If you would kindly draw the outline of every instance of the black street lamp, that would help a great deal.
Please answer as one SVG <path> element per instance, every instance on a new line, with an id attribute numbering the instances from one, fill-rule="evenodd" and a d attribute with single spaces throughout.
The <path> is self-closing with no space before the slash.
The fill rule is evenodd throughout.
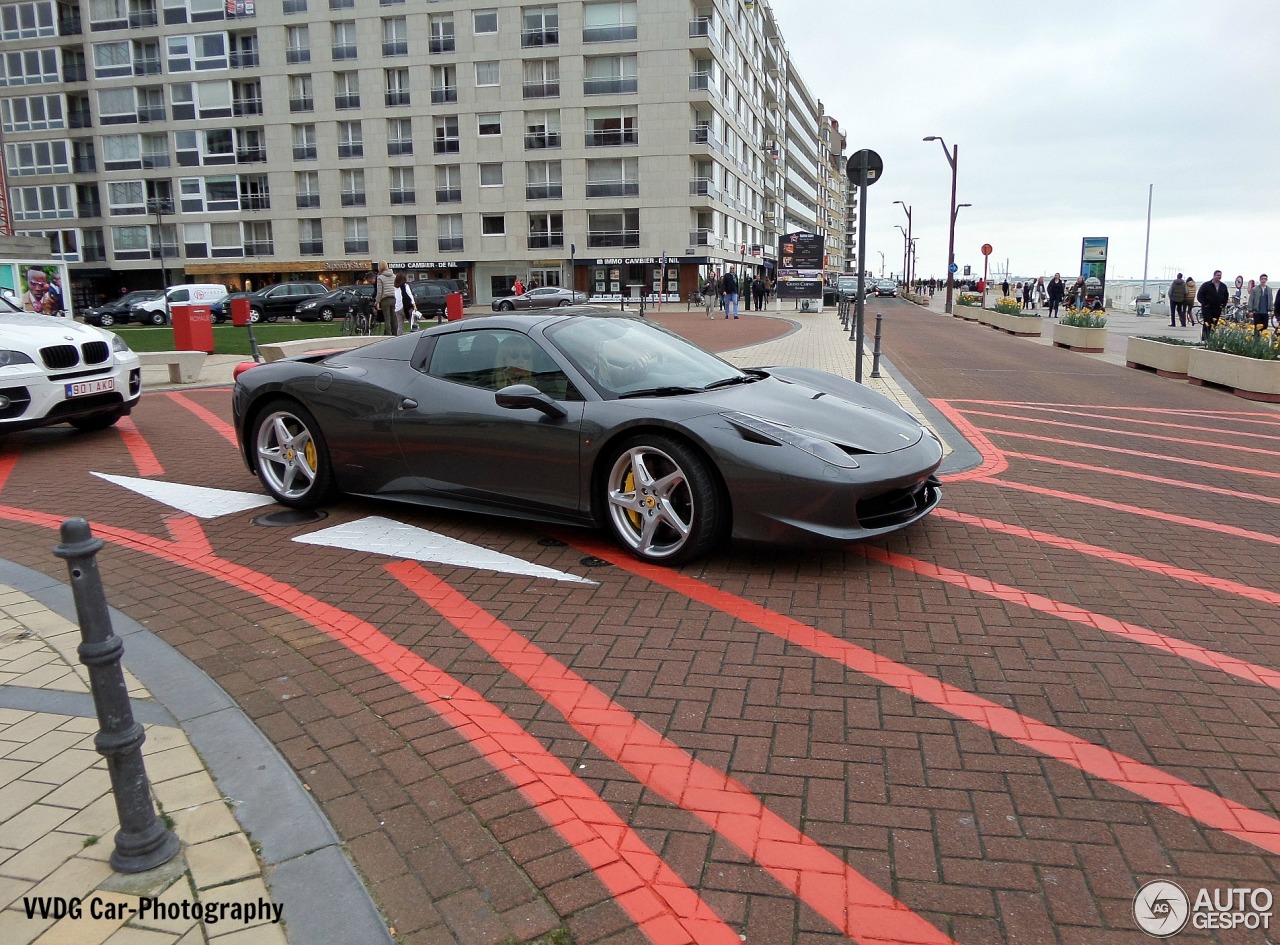
<path id="1" fill-rule="evenodd" d="M 909 222 L 906 233 L 909 246 L 913 238 L 911 237 L 912 227 L 912 208 L 900 200 L 893 203 L 902 206 Z M 908 287 L 911 285 L 911 276 L 912 272 L 908 270 L 904 270 L 904 279 Z"/>
<path id="2" fill-rule="evenodd" d="M 948 254 L 948 261 L 945 306 L 946 313 L 953 314 L 954 273 L 955 260 L 954 251 L 955 234 L 957 175 L 958 145 L 953 146 L 949 152 L 944 140 L 940 136 L 928 136 L 922 140 L 927 141 L 939 141 L 952 172 L 951 203 Z"/>
<path id="3" fill-rule="evenodd" d="M 157 222 L 157 237 L 159 249 L 164 303 L 165 319 L 166 325 L 172 321 L 169 307 L 167 269 L 165 255 L 165 247 L 163 235 L 162 218 L 167 215 L 173 215 L 174 211 L 173 200 L 165 198 L 153 198 L 148 200 L 148 212 L 155 214 Z"/>
<path id="4" fill-rule="evenodd" d="M 909 289 L 908 264 L 909 260 L 910 238 L 908 230 L 900 225 L 895 226 L 902 234 L 904 238 L 904 250 L 902 274 L 902 281 L 904 288 Z"/>

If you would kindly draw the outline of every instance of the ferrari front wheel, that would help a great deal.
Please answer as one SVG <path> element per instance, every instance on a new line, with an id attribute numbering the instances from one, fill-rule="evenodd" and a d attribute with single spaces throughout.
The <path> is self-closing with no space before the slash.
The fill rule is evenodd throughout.
<path id="1" fill-rule="evenodd" d="M 280 400 L 268 404 L 259 414 L 255 424 L 253 439 L 258 476 L 266 489 L 281 504 L 296 508 L 313 508 L 323 503 L 334 492 L 334 477 L 324 438 L 314 417 L 306 408 L 293 402 Z"/>
<path id="2" fill-rule="evenodd" d="M 635 557 L 655 563 L 676 564 L 707 552 L 717 542 L 726 510 L 714 478 L 703 459 L 693 449 L 678 440 L 656 433 L 633 438 L 623 445 L 613 461 L 605 485 L 606 517 L 616 537 Z"/>

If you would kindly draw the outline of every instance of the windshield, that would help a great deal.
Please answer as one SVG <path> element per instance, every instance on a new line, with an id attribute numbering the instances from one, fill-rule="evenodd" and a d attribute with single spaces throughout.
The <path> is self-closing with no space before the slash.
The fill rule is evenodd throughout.
<path id="1" fill-rule="evenodd" d="M 0 293 L 0 313 L 18 313 L 23 310 L 17 305 L 13 299 L 4 293 Z"/>
<path id="2" fill-rule="evenodd" d="M 730 381 L 744 381 L 752 378 L 728 363 L 657 326 L 639 319 L 585 316 L 566 321 L 551 328 L 546 332 L 553 343 L 593 384 L 605 396 L 637 396 L 647 392 L 659 395 L 700 391 Z"/>

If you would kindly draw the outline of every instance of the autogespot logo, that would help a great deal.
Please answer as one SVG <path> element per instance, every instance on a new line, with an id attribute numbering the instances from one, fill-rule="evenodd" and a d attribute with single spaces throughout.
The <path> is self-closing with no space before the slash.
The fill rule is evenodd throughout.
<path id="1" fill-rule="evenodd" d="M 1182 930 L 1187 922 L 1190 910 L 1190 902 L 1185 892 L 1176 884 L 1168 881 L 1158 880 L 1143 885 L 1136 894 L 1133 907 L 1134 917 L 1139 927 L 1145 932 L 1153 936 L 1162 938 L 1171 936 Z"/>

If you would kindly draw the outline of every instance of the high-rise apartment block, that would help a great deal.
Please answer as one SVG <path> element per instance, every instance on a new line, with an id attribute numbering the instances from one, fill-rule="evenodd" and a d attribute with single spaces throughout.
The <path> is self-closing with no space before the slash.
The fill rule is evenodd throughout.
<path id="1" fill-rule="evenodd" d="M 508 292 L 512 281 L 569 284 L 605 298 L 642 289 L 684 299 L 710 266 L 772 270 L 780 234 L 801 230 L 826 234 L 829 268 L 839 269 L 846 255 L 844 137 L 794 67 L 770 7 L 764 0 L 478 0 L 22 0 L 0 3 L 0 133 L 11 223 L 16 233 L 48 235 L 55 255 L 70 264 L 74 297 L 80 304 L 161 283 L 161 259 L 171 281 L 220 282 L 239 287 L 293 278 L 348 284 L 380 260 L 423 275 L 465 277 L 478 303 Z"/>

